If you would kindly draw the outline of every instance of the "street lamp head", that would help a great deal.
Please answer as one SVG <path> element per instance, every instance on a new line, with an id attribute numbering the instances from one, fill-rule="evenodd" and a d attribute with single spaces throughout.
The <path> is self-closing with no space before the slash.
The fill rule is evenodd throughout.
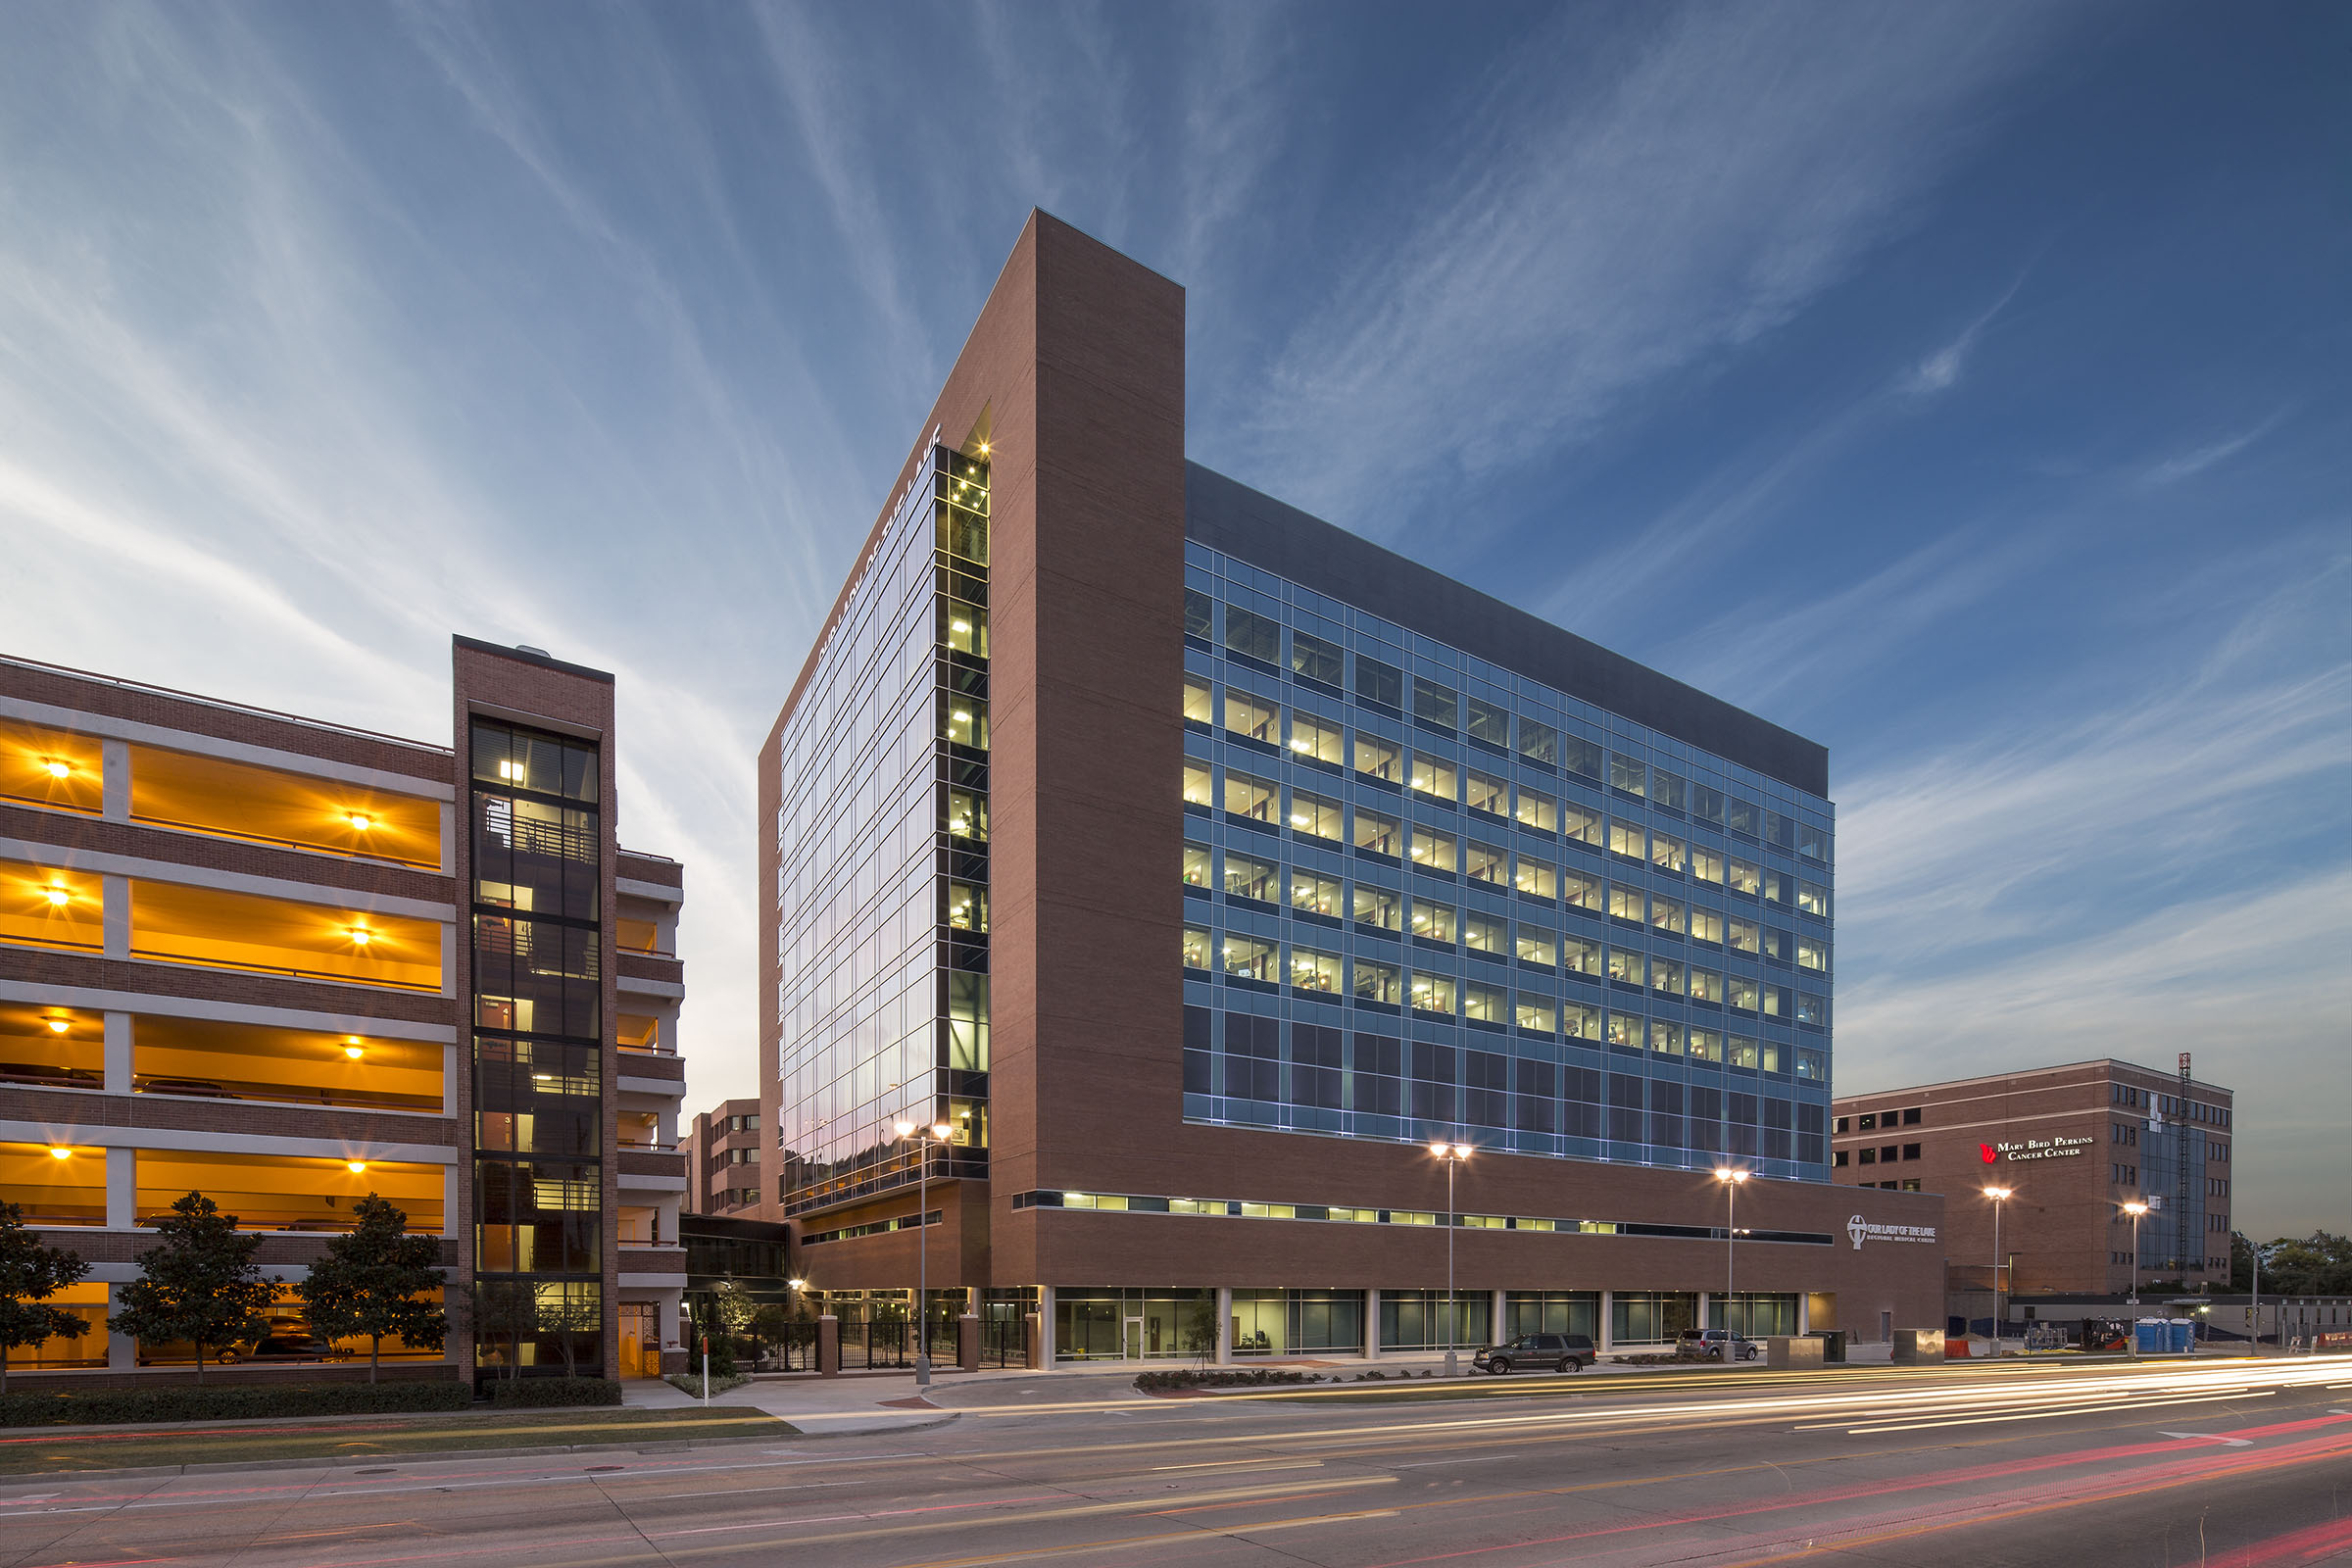
<path id="1" fill-rule="evenodd" d="M 2122 1206 L 2126 1212 L 2135 1217 L 2145 1214 L 2148 1210 L 2148 1206 L 2144 1201 L 2126 1201 Z"/>
<path id="2" fill-rule="evenodd" d="M 1719 1167 L 1713 1173 L 1718 1180 L 1732 1184 L 1742 1183 L 1748 1179 L 1751 1173 L 1743 1168 Z"/>
<path id="3" fill-rule="evenodd" d="M 792 1290 L 802 1291 L 807 1289 L 808 1281 L 804 1278 L 795 1278 L 788 1281 L 788 1285 Z"/>
<path id="4" fill-rule="evenodd" d="M 1987 1187 L 1983 1190 L 1987 1197 L 1993 1199 L 1996 1202 L 2005 1200 L 2013 1195 L 2013 1190 L 2005 1187 Z"/>
<path id="5" fill-rule="evenodd" d="M 950 1124 L 942 1122 L 930 1126 L 929 1133 L 933 1139 L 944 1144 L 952 1138 L 954 1130 Z"/>
<path id="6" fill-rule="evenodd" d="M 915 1130 L 915 1124 L 906 1120 L 901 1120 L 894 1123 L 894 1128 L 897 1136 L 903 1139 L 912 1136 Z"/>

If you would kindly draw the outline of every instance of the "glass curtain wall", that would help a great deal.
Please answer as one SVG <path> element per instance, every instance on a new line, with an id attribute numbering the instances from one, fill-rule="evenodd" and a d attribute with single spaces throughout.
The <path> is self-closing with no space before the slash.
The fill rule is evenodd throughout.
<path id="1" fill-rule="evenodd" d="M 1518 1152 L 1705 1170 L 1728 1160 L 1770 1176 L 1826 1181 L 1834 951 L 1834 807 L 1825 800 L 1196 543 L 1188 544 L 1185 644 L 1184 854 L 1185 1116 L 1202 1122 L 1421 1143 L 1442 1138 Z"/>
<path id="2" fill-rule="evenodd" d="M 475 1339 L 477 1376 L 602 1374 L 602 986 L 600 760 L 596 745 L 476 717 L 470 732 L 471 917 L 477 1298 Z"/>
<path id="3" fill-rule="evenodd" d="M 915 1182 L 915 1154 L 894 1132 L 898 1120 L 954 1128 L 949 1149 L 931 1151 L 931 1176 L 986 1176 L 989 1024 L 989 465 L 944 447 L 893 514 L 780 736 L 778 846 L 779 1197 L 788 1214 Z"/>

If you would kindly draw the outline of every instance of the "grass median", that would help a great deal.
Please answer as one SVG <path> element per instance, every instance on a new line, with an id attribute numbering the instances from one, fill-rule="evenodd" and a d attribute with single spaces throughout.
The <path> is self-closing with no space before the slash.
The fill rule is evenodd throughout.
<path id="1" fill-rule="evenodd" d="M 53 1435 L 21 1429 L 0 1434 L 0 1477 L 137 1467 L 313 1459 L 335 1464 L 439 1453 L 544 1447 L 621 1446 L 699 1440 L 774 1439 L 798 1435 L 795 1426 L 755 1409 L 737 1407 L 708 1409 L 615 1409 L 503 1412 L 422 1417 L 347 1417 L 295 1423 L 260 1421 L 165 1428 L 119 1428 Z"/>

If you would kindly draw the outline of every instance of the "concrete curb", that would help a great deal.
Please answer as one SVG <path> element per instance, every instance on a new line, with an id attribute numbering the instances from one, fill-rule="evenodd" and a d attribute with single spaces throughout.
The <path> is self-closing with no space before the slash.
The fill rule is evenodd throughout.
<path id="1" fill-rule="evenodd" d="M 316 1469 L 332 1471 L 497 1459 L 575 1455 L 664 1454 L 706 1449 L 888 1435 L 930 1430 L 955 1422 L 962 1411 L 944 1411 L 935 1419 L 859 1431 L 814 1432 L 798 1429 L 785 1435 L 679 1440 L 667 1443 L 543 1446 L 352 1456 L 331 1459 L 295 1458 L 99 1469 L 34 1471 L 0 1476 L 0 1489 L 63 1482 L 156 1479 L 189 1476 Z"/>

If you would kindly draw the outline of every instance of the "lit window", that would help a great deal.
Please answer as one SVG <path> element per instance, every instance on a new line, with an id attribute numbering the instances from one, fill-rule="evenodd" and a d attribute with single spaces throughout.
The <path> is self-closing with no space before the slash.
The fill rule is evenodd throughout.
<path id="1" fill-rule="evenodd" d="M 986 795 L 972 791 L 951 788 L 947 794 L 947 831 L 953 836 L 984 843 L 988 837 Z M 1187 799 L 1190 799 L 1191 778 L 1187 776 Z M 1204 772 L 1202 783 L 1203 792 L 1206 787 Z"/>
<path id="2" fill-rule="evenodd" d="M 1289 982 L 1296 989 L 1335 994 L 1343 990 L 1342 959 L 1336 955 L 1293 947 Z"/>
<path id="3" fill-rule="evenodd" d="M 1396 819 L 1358 807 L 1353 811 L 1353 844 L 1359 850 L 1383 856 L 1400 858 L 1403 847 L 1401 825 Z"/>
<path id="4" fill-rule="evenodd" d="M 1562 965 L 1568 972 L 1596 977 L 1603 973 L 1603 945 L 1586 939 L 1570 937 L 1562 940 Z"/>
<path id="5" fill-rule="evenodd" d="M 1559 884 L 1558 873 L 1550 862 L 1530 856 L 1520 855 L 1517 859 L 1514 885 L 1521 894 L 1549 901 L 1557 897 Z"/>
<path id="6" fill-rule="evenodd" d="M 1568 839 L 1597 848 L 1605 842 L 1605 817 L 1596 809 L 1571 801 L 1563 804 L 1561 820 L 1563 835 Z"/>
<path id="7" fill-rule="evenodd" d="M 1210 683 L 1201 676 L 1187 674 L 1184 684 L 1183 716 L 1186 721 L 1205 726 L 1212 723 L 1212 689 Z"/>
<path id="8" fill-rule="evenodd" d="M 1692 965 L 1689 971 L 1689 995 L 1691 1000 L 1720 1004 L 1724 1000 L 1724 977 L 1720 972 Z"/>
<path id="9" fill-rule="evenodd" d="M 1598 913 L 1603 906 L 1605 884 L 1598 878 L 1579 873 L 1570 872 L 1563 875 L 1561 883 L 1562 901 L 1571 907 L 1587 909 Z"/>
<path id="10" fill-rule="evenodd" d="M 1721 1064 L 1724 1058 L 1722 1035 L 1717 1031 L 1695 1027 L 1687 1030 L 1687 1054 L 1691 1060 Z"/>
<path id="11" fill-rule="evenodd" d="M 1684 1033 L 1681 1025 L 1663 1020 L 1651 1020 L 1648 1027 L 1648 1041 L 1650 1052 L 1659 1054 L 1681 1056 L 1684 1052 Z"/>
<path id="12" fill-rule="evenodd" d="M 1402 925 L 1404 899 L 1395 891 L 1358 881 L 1353 887 L 1353 919 L 1358 923 L 1390 931 L 1399 931 Z"/>
<path id="13" fill-rule="evenodd" d="M 1644 859 L 1646 847 L 1643 831 L 1640 826 L 1620 821 L 1612 821 L 1609 826 L 1609 849 L 1611 853 L 1633 859 Z"/>
<path id="14" fill-rule="evenodd" d="M 1224 806 L 1226 812 L 1258 821 L 1271 823 L 1277 820 L 1279 812 L 1279 788 L 1275 783 L 1227 768 L 1225 781 Z"/>
<path id="15" fill-rule="evenodd" d="M 987 703 L 962 693 L 944 692 L 940 695 L 941 734 L 948 742 L 980 750 L 989 748 Z"/>
<path id="16" fill-rule="evenodd" d="M 1229 849 L 1224 856 L 1224 891 L 1228 897 L 1267 903 L 1279 902 L 1281 883 L 1280 866 L 1239 855 Z"/>
<path id="17" fill-rule="evenodd" d="M 1518 1028 L 1549 1035 L 1556 1030 L 1556 1003 L 1553 999 L 1538 994 L 1519 992 L 1514 999 L 1514 1021 Z"/>
<path id="18" fill-rule="evenodd" d="M 1726 921 L 1726 944 L 1736 951 L 1753 954 L 1760 953 L 1760 927 L 1757 922 L 1732 917 Z"/>
<path id="19" fill-rule="evenodd" d="M 1206 763 L 1187 759 L 1183 766 L 1183 779 L 1182 796 L 1185 805 L 1207 809 L 1212 802 L 1211 770 Z"/>
<path id="20" fill-rule="evenodd" d="M 984 608 L 944 597 L 939 604 L 939 642 L 952 650 L 985 660 L 989 654 L 988 612 Z"/>
<path id="21" fill-rule="evenodd" d="M 1701 846 L 1692 846 L 1690 858 L 1690 874 L 1695 879 L 1720 886 L 1725 881 L 1725 858 L 1720 853 Z"/>
<path id="22" fill-rule="evenodd" d="M 1344 815 L 1341 802 L 1294 789 L 1288 824 L 1298 834 L 1339 842 L 1344 839 Z"/>
<path id="23" fill-rule="evenodd" d="M 1509 788 L 1504 782 L 1471 769 L 1466 775 L 1466 804 L 1469 809 L 1500 817 L 1509 816 Z"/>
<path id="24" fill-rule="evenodd" d="M 1293 869 L 1291 886 L 1291 902 L 1293 909 L 1340 919 L 1343 913 L 1343 885 L 1338 879 L 1319 875 L 1304 870 Z"/>
<path id="25" fill-rule="evenodd" d="M 1760 1000 L 1759 986 L 1755 980 L 1736 975 L 1727 977 L 1726 985 L 1728 1004 L 1739 1009 L 1751 1012 L 1759 1011 Z"/>
<path id="26" fill-rule="evenodd" d="M 1815 994 L 1799 993 L 1796 1004 L 1796 1021 L 1800 1024 L 1827 1027 L 1829 1014 L 1828 1004 L 1825 999 Z"/>
<path id="27" fill-rule="evenodd" d="M 1547 966 L 1556 964 L 1558 957 L 1556 934 L 1542 926 L 1521 922 L 1516 927 L 1515 955 L 1520 960 Z"/>
<path id="28" fill-rule="evenodd" d="M 1457 800 L 1458 776 L 1456 766 L 1443 759 L 1417 753 L 1412 758 L 1410 769 L 1410 785 L 1418 793 L 1451 804 Z"/>
<path id="29" fill-rule="evenodd" d="M 1826 945 L 1800 938 L 1796 945 L 1796 962 L 1801 967 L 1825 973 L 1829 965 L 1829 953 Z"/>
<path id="30" fill-rule="evenodd" d="M 1602 1037 L 1601 1011 L 1597 1007 L 1585 1004 L 1570 1002 L 1562 1004 L 1562 1025 L 1567 1038 L 1597 1041 Z"/>
<path id="31" fill-rule="evenodd" d="M 1410 858 L 1418 869 L 1451 872 L 1458 868 L 1458 842 L 1452 835 L 1443 833 L 1415 824 L 1411 831 Z"/>
<path id="32" fill-rule="evenodd" d="M 1465 873 L 1472 880 L 1497 887 L 1510 886 L 1509 853 L 1499 848 L 1472 840 L 1468 842 L 1464 866 Z"/>
<path id="33" fill-rule="evenodd" d="M 1400 783 L 1402 776 L 1402 751 L 1397 745 L 1358 729 L 1354 733 L 1352 743 L 1353 764 L 1356 771 L 1367 776 L 1392 783 Z"/>
<path id="34" fill-rule="evenodd" d="M 1411 1006 L 1415 1011 L 1450 1015 L 1456 1012 L 1457 982 L 1449 976 L 1424 974 L 1416 971 L 1411 975 L 1410 988 Z"/>
<path id="35" fill-rule="evenodd" d="M 1272 982 L 1278 978 L 1279 945 L 1269 941 L 1230 933 L 1222 938 L 1224 968 L 1228 975 Z"/>
<path id="36" fill-rule="evenodd" d="M 988 929 L 985 888 L 964 882 L 951 881 L 945 884 L 945 922 L 953 929 L 983 933 Z"/>
<path id="37" fill-rule="evenodd" d="M 1183 880 L 1186 886 L 1204 888 L 1210 887 L 1212 880 L 1212 867 L 1211 852 L 1208 846 L 1187 840 L 1182 847 Z"/>
<path id="38" fill-rule="evenodd" d="M 1800 880 L 1797 885 L 1797 906 L 1798 911 L 1827 919 L 1830 913 L 1828 890 L 1820 885 Z"/>
<path id="39" fill-rule="evenodd" d="M 1651 833 L 1650 859 L 1653 865 L 1665 870 L 1680 873 L 1687 868 L 1688 847 L 1685 841 L 1665 833 Z"/>
<path id="40" fill-rule="evenodd" d="M 1228 685 L 1224 694 L 1225 726 L 1228 732 L 1266 744 L 1280 744 L 1280 709 L 1270 701 Z"/>
<path id="41" fill-rule="evenodd" d="M 1724 928 L 1724 918 L 1715 911 L 1693 906 L 1690 911 L 1689 935 L 1694 940 L 1719 945 L 1723 942 Z"/>
<path id="42" fill-rule="evenodd" d="M 1453 943 L 1457 934 L 1457 911 L 1449 905 L 1416 898 L 1411 903 L 1411 933 L 1416 937 L 1438 942 Z"/>
<path id="43" fill-rule="evenodd" d="M 1396 1005 L 1401 1003 L 1400 971 L 1395 966 L 1378 963 L 1358 957 L 1352 960 L 1352 991 L 1357 1000 Z"/>
<path id="44" fill-rule="evenodd" d="M 1611 1010 L 1607 1015 L 1605 1037 L 1609 1045 L 1640 1051 L 1643 1044 L 1643 1019 L 1640 1016 Z"/>
<path id="45" fill-rule="evenodd" d="M 1729 1065 L 1754 1071 L 1759 1065 L 1758 1046 L 1755 1039 L 1731 1035 L 1726 1042 L 1726 1057 Z"/>
<path id="46" fill-rule="evenodd" d="M 1517 820 L 1525 826 L 1546 832 L 1557 830 L 1559 819 L 1557 802 L 1548 795 L 1521 786 L 1517 794 Z"/>
<path id="47" fill-rule="evenodd" d="M 1727 884 L 1731 890 L 1753 897 L 1759 893 L 1761 886 L 1761 872 L 1759 866 L 1736 858 L 1730 858 L 1727 862 Z"/>
<path id="48" fill-rule="evenodd" d="M 1462 988 L 1463 1014 L 1467 1019 L 1494 1023 L 1508 1022 L 1510 1005 L 1508 994 L 1503 988 L 1470 982 Z"/>
<path id="49" fill-rule="evenodd" d="M 1650 977 L 1651 989 L 1670 995 L 1682 995 L 1685 991 L 1685 966 L 1680 961 L 1654 957 L 1650 960 Z"/>
<path id="50" fill-rule="evenodd" d="M 1650 900 L 1649 922 L 1654 929 L 1681 935 L 1685 929 L 1686 906 L 1680 901 L 1652 895 Z"/>
<path id="51" fill-rule="evenodd" d="M 1470 950 L 1502 956 L 1510 951 L 1507 921 L 1473 910 L 1464 912 L 1461 929 L 1463 945 Z"/>
<path id="52" fill-rule="evenodd" d="M 1611 917 L 1634 923 L 1642 923 L 1645 917 L 1644 897 L 1641 890 L 1612 883 L 1608 890 L 1608 910 Z"/>
<path id="53" fill-rule="evenodd" d="M 1609 979 L 1638 987 L 1646 986 L 1646 961 L 1644 954 L 1635 951 L 1610 946 L 1607 950 L 1607 971 Z"/>
<path id="54" fill-rule="evenodd" d="M 1297 710 L 1292 710 L 1290 751 L 1295 758 L 1340 766 L 1344 765 L 1345 732 L 1341 726 Z"/>
<path id="55" fill-rule="evenodd" d="M 1799 822 L 1796 831 L 1796 852 L 1800 857 L 1823 862 L 1829 860 L 1829 836 L 1825 829 L 1809 823 Z"/>

